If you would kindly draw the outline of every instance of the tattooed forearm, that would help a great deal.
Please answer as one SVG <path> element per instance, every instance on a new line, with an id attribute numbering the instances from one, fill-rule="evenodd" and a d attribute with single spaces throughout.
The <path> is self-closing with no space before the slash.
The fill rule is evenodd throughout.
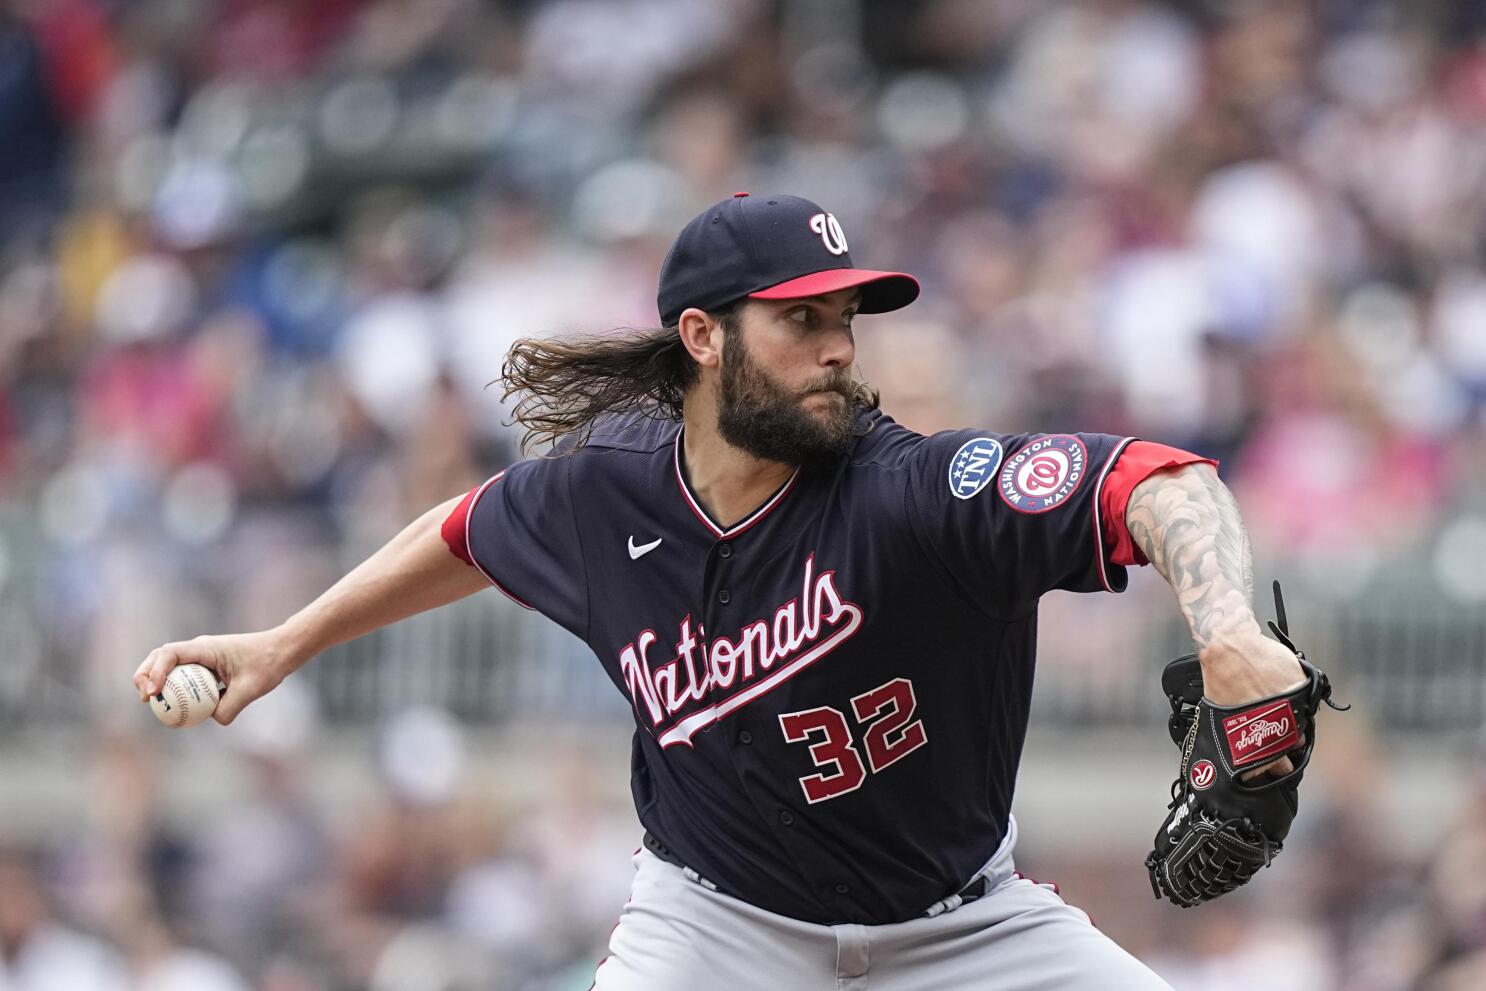
<path id="1" fill-rule="evenodd" d="M 1174 471 L 1159 471 L 1139 484 L 1132 493 L 1126 513 L 1127 526 L 1137 546 L 1172 586 L 1198 646 L 1204 648 L 1224 634 L 1250 632 L 1258 627 L 1252 608 L 1253 584 L 1252 563 L 1248 537 L 1233 497 L 1209 464 L 1193 464 Z"/>

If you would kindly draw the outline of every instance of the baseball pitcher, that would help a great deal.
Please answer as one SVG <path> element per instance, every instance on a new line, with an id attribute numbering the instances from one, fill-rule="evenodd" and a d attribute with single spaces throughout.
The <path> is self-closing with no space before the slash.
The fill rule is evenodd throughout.
<path id="1" fill-rule="evenodd" d="M 1210 460 L 1155 443 L 1094 433 L 1012 434 L 974 428 L 923 436 L 895 423 L 854 370 L 856 317 L 906 307 L 920 292 L 911 275 L 854 268 L 843 226 L 820 206 L 796 196 L 738 194 L 706 209 L 680 232 L 660 272 L 657 331 L 517 343 L 503 374 L 530 442 L 552 447 L 425 514 L 314 602 L 273 630 L 171 643 L 150 652 L 133 677 L 146 698 L 178 663 L 205 663 L 228 686 L 215 715 L 223 724 L 325 648 L 492 585 L 583 639 L 633 709 L 632 792 L 644 835 L 632 891 L 594 981 L 600 991 L 692 991 L 696 989 L 1155 989 L 1167 986 L 1047 887 L 1014 872 L 1013 786 L 1029 719 L 1039 598 L 1050 589 L 1123 591 L 1127 566 L 1151 564 L 1172 586 L 1200 653 L 1170 678 L 1184 763 L 1150 863 L 1157 891 L 1184 905 L 1223 893 L 1265 864 L 1284 839 L 1325 678 L 1261 629 L 1254 613 L 1249 546 L 1237 507 Z"/>

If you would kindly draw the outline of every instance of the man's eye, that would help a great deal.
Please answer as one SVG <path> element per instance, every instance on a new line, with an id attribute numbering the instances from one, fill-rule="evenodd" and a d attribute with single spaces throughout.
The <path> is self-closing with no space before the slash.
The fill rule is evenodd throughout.
<path id="1" fill-rule="evenodd" d="M 801 309 L 792 311 L 788 314 L 788 318 L 802 324 L 808 324 L 813 322 L 814 312 L 809 309 Z"/>

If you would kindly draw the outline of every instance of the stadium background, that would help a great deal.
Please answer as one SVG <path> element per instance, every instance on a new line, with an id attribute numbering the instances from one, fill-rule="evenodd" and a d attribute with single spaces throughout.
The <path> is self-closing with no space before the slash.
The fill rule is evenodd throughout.
<path id="1" fill-rule="evenodd" d="M 657 264 L 682 221 L 733 189 L 800 192 L 837 213 L 860 263 L 919 273 L 925 296 L 906 312 L 861 321 L 859 361 L 894 415 L 922 431 L 953 425 L 1130 433 L 1219 456 L 1251 526 L 1260 576 L 1286 579 L 1294 630 L 1357 708 L 1323 716 L 1323 743 L 1289 851 L 1248 890 L 1192 913 L 1154 903 L 1141 865 L 1173 772 L 1155 672 L 1186 640 L 1160 577 L 1137 573 L 1127 595 L 1047 598 L 1033 735 L 1019 790 L 1020 858 L 1182 989 L 1445 991 L 1486 986 L 1486 41 L 1481 3 L 874 0 L 320 0 L 5 0 L 0 23 L 0 989 L 585 989 L 627 889 L 637 829 L 627 802 L 627 709 L 577 644 L 489 593 L 331 652 L 225 729 L 166 732 L 137 703 L 127 677 L 158 642 L 274 624 L 430 505 L 469 488 L 517 455 L 494 380 L 513 338 L 652 323 Z"/>

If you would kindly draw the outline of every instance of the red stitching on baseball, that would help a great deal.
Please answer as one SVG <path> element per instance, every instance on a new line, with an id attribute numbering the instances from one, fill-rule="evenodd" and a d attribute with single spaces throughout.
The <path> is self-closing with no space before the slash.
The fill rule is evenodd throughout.
<path id="1" fill-rule="evenodd" d="M 175 724 L 179 726 L 185 723 L 189 716 L 188 700 L 184 691 L 178 681 L 171 681 L 167 678 L 167 685 L 171 690 L 177 702 L 176 708 L 179 715 Z"/>

